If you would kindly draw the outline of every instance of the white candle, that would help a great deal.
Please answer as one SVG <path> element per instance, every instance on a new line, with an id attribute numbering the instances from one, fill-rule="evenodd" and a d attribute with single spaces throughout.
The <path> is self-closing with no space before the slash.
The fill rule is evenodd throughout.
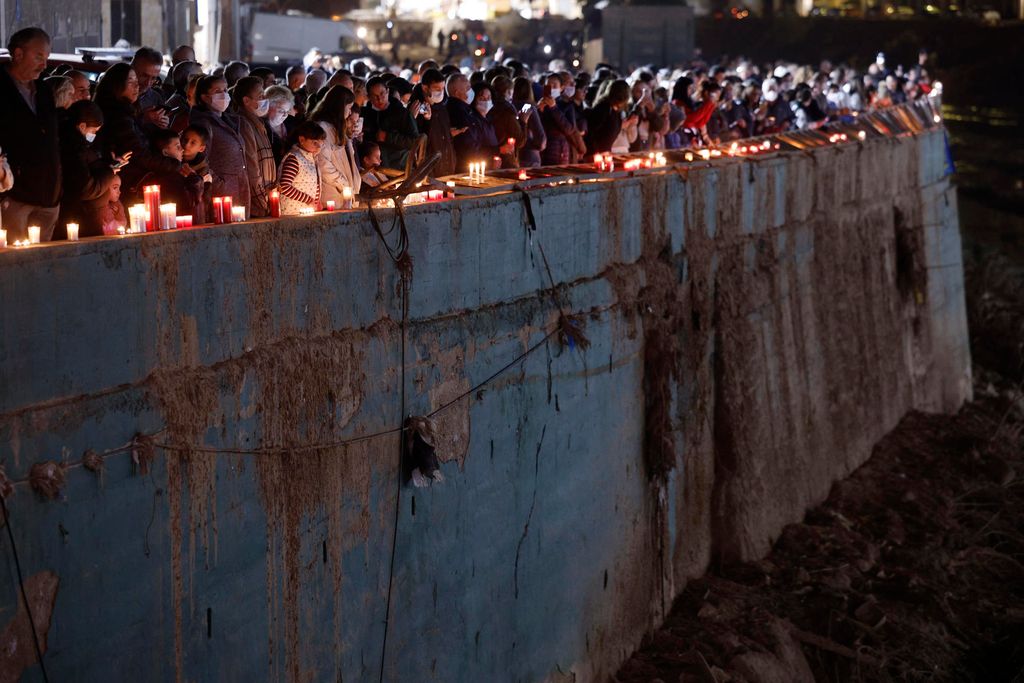
<path id="1" fill-rule="evenodd" d="M 0 248 L 7 248 L 7 231 L 3 229 L 0 229 Z"/>
<path id="2" fill-rule="evenodd" d="M 162 230 L 170 230 L 176 228 L 176 204 L 172 203 L 160 205 L 160 213 L 159 228 Z"/>
<path id="3" fill-rule="evenodd" d="M 348 186 L 343 186 L 342 191 L 342 209 L 353 209 L 353 199 L 354 197 L 352 188 Z"/>
<path id="4" fill-rule="evenodd" d="M 333 200 L 328 200 L 326 201 L 326 205 L 325 207 L 326 211 L 334 211 L 336 208 L 336 202 Z"/>
<path id="5" fill-rule="evenodd" d="M 38 226 L 30 226 L 27 228 L 28 234 L 28 239 L 29 243 L 34 244 L 40 243 L 41 239 L 41 228 Z"/>
<path id="6" fill-rule="evenodd" d="M 75 223 L 68 223 L 66 227 L 67 231 L 67 237 L 68 241 L 78 241 L 79 237 L 79 224 Z"/>
<path id="7" fill-rule="evenodd" d="M 144 204 L 137 204 L 129 207 L 129 224 L 127 232 L 131 234 L 145 232 L 148 213 Z"/>
<path id="8" fill-rule="evenodd" d="M 232 207 L 232 222 L 245 222 L 245 207 L 239 207 Z"/>

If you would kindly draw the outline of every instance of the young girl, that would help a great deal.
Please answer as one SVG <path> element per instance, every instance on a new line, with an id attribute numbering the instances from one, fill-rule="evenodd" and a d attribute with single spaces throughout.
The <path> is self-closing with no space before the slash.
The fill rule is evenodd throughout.
<path id="1" fill-rule="evenodd" d="M 279 190 L 281 197 L 281 215 L 299 215 L 305 210 L 319 210 L 321 200 L 321 181 L 316 158 L 324 144 L 326 136 L 325 131 L 316 122 L 306 121 L 299 125 L 293 133 L 296 143 L 284 157 L 279 174 Z"/>
<path id="2" fill-rule="evenodd" d="M 122 180 L 118 174 L 110 179 L 105 203 L 95 209 L 96 213 L 94 220 L 101 225 L 103 235 L 116 235 L 127 226 L 127 215 L 120 200 Z"/>

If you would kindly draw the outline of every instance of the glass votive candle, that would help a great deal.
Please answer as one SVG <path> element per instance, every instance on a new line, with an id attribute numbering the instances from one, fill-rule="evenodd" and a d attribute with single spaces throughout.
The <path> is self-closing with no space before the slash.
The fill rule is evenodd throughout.
<path id="1" fill-rule="evenodd" d="M 231 214 L 232 222 L 245 222 L 245 207 L 231 207 Z"/>
<path id="2" fill-rule="evenodd" d="M 79 237 L 79 224 L 75 223 L 68 223 L 66 227 L 67 233 L 67 237 L 68 241 L 78 241 Z"/>
<path id="3" fill-rule="evenodd" d="M 175 224 L 177 228 L 191 228 L 192 226 L 193 217 L 190 215 L 183 216 L 176 216 Z"/>
<path id="4" fill-rule="evenodd" d="M 0 229 L 0 248 L 7 248 L 7 231 L 4 229 Z"/>
<path id="5" fill-rule="evenodd" d="M 41 228 L 38 226 L 29 226 L 27 229 L 28 235 L 28 239 L 29 243 L 34 244 L 40 243 L 41 239 Z"/>
<path id="6" fill-rule="evenodd" d="M 353 202 L 354 196 L 352 188 L 349 186 L 343 186 L 342 191 L 342 208 L 347 210 L 353 208 Z"/>
<path id="7" fill-rule="evenodd" d="M 334 211 L 336 208 L 336 202 L 333 200 L 327 200 L 325 204 L 325 210 L 328 211 Z"/>

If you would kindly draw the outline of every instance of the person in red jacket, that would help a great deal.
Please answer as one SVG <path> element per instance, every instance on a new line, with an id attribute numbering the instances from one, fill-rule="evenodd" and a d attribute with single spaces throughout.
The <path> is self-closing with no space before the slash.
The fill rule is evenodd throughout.
<path id="1" fill-rule="evenodd" d="M 701 87 L 702 99 L 696 103 L 694 108 L 686 108 L 686 116 L 683 127 L 692 131 L 696 131 L 704 144 L 713 144 L 707 133 L 707 125 L 718 104 L 721 93 L 721 87 L 715 80 L 709 79 L 702 83 Z"/>

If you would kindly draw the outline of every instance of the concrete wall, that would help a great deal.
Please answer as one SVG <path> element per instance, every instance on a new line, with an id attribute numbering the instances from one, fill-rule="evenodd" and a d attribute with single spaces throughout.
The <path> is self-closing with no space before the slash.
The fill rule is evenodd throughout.
<path id="1" fill-rule="evenodd" d="M 582 314 L 589 350 L 548 343 L 493 382 L 437 417 L 444 482 L 428 489 L 397 489 L 399 440 L 394 434 L 316 451 L 216 454 L 192 449 L 112 454 L 99 474 L 79 464 L 83 451 L 118 448 L 138 433 L 158 432 L 157 442 L 241 449 L 295 447 L 377 432 L 401 423 L 403 370 L 399 280 L 364 215 L 359 212 L 0 252 L 0 456 L 15 487 L 7 502 L 51 681 L 375 680 L 381 657 L 393 531 L 398 520 L 385 680 L 395 681 L 604 681 L 664 612 L 685 582 L 716 558 L 752 558 L 869 454 L 872 444 L 912 408 L 952 411 L 970 394 L 970 376 L 954 192 L 945 176 L 942 131 L 648 177 L 530 192 L 538 230 L 529 232 L 522 201 L 506 195 L 418 207 L 407 212 L 414 264 L 404 371 L 406 414 L 426 414 L 492 374 L 552 330 L 559 313 L 546 283 L 541 245 L 566 310 Z M 40 680 L 4 539 L 0 679 Z M 68 462 L 65 486 L 56 500 L 45 500 L 25 482 L 34 462 Z"/>

